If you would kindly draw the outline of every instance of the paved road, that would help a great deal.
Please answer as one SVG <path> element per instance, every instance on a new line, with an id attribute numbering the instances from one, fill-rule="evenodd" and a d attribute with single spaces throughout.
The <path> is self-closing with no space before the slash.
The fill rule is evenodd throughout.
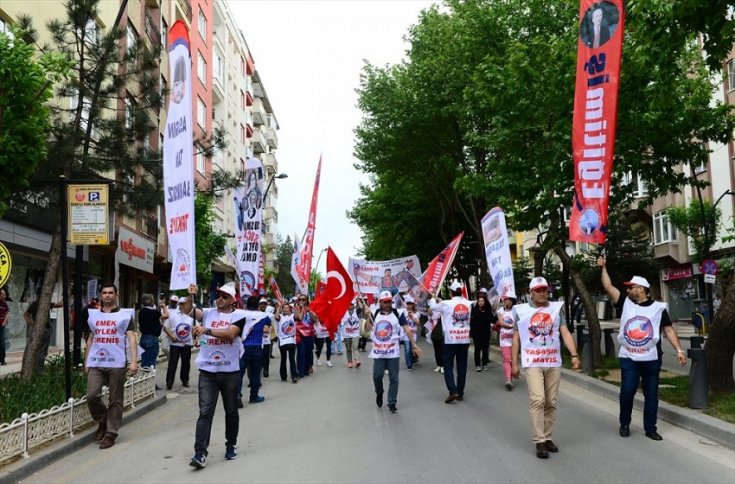
<path id="1" fill-rule="evenodd" d="M 167 482 L 190 482 L 439 483 L 510 482 L 577 483 L 586 482 L 675 483 L 692 482 L 731 483 L 735 481 L 735 452 L 703 441 L 699 436 L 662 422 L 658 428 L 665 440 L 656 443 L 643 436 L 640 413 L 635 412 L 631 438 L 623 439 L 617 435 L 617 404 L 567 383 L 562 383 L 555 440 L 562 451 L 547 460 L 536 459 L 530 436 L 527 389 L 522 379 L 512 393 L 504 390 L 501 366 L 492 364 L 489 372 L 469 372 L 465 401 L 449 405 L 443 403 L 446 393 L 442 375 L 433 372 L 428 358 L 411 372 L 400 371 L 399 414 L 375 407 L 369 362 L 360 369 L 347 369 L 341 357 L 334 356 L 335 368 L 319 367 L 317 373 L 295 385 L 280 382 L 273 370 L 262 391 L 267 398 L 264 404 L 248 405 L 241 410 L 240 459 L 224 461 L 224 417 L 220 406 L 215 417 L 207 468 L 196 472 L 187 465 L 192 453 L 197 406 L 196 391 L 174 387 L 165 406 L 123 427 L 116 446 L 103 452 L 92 444 L 23 481 L 28 483 Z"/>

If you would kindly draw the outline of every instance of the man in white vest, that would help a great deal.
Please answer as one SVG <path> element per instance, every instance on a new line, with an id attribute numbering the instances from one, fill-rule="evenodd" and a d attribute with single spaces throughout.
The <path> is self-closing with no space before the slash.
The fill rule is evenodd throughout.
<path id="1" fill-rule="evenodd" d="M 385 290 L 379 294 L 379 309 L 369 315 L 365 327 L 366 332 L 373 330 L 372 337 L 372 347 L 369 358 L 373 359 L 373 379 L 376 396 L 376 403 L 378 407 L 382 407 L 384 390 L 383 383 L 384 374 L 387 369 L 389 374 L 388 407 L 391 413 L 397 413 L 397 402 L 399 381 L 398 376 L 400 356 L 400 343 L 401 329 L 410 335 L 410 327 L 403 314 L 392 307 L 393 297 L 390 291 Z M 409 339 L 412 350 L 418 357 L 424 356 L 421 349 L 417 346 L 413 339 Z"/>
<path id="2" fill-rule="evenodd" d="M 221 393 L 225 412 L 226 460 L 234 460 L 238 456 L 236 447 L 239 430 L 239 417 L 237 403 L 238 384 L 240 380 L 240 358 L 243 351 L 242 338 L 246 337 L 256 321 L 247 317 L 246 311 L 234 309 L 235 297 L 235 288 L 230 285 L 224 285 L 217 290 L 216 308 L 194 309 L 195 319 L 202 324 L 195 326 L 193 331 L 195 338 L 199 338 L 200 348 L 196 361 L 199 371 L 198 393 L 199 413 L 195 433 L 195 453 L 190 462 L 190 466 L 200 469 L 204 468 L 207 459 L 212 423 L 219 394 Z M 197 292 L 197 286 L 193 284 L 189 287 L 189 297 L 181 309 L 182 313 L 191 314 L 192 302 Z M 254 297 L 256 306 L 258 297 Z"/>
<path id="3" fill-rule="evenodd" d="M 619 358 L 621 373 L 619 428 L 619 434 L 623 437 L 629 437 L 634 397 L 641 379 L 644 397 L 643 419 L 645 435 L 652 440 L 659 441 L 663 439 L 657 431 L 658 389 L 662 357 L 661 340 L 661 329 L 677 353 L 677 358 L 680 365 L 685 366 L 688 358 L 681 346 L 664 303 L 656 302 L 650 298 L 650 284 L 644 277 L 636 276 L 625 283 L 627 296 L 621 297 L 620 291 L 612 285 L 606 266 L 606 259 L 600 256 L 596 262 L 601 269 L 601 280 L 604 289 L 621 312 L 618 340 L 620 345 Z"/>
<path id="4" fill-rule="evenodd" d="M 548 283 L 544 277 L 534 277 L 529 285 L 531 299 L 530 303 L 513 306 L 515 324 L 512 345 L 511 373 L 514 378 L 519 378 L 518 356 L 520 351 L 521 362 L 526 378 L 530 399 L 530 415 L 533 441 L 536 445 L 536 454 L 538 458 L 549 458 L 549 452 L 558 452 L 558 448 L 551 439 L 556 416 L 556 405 L 561 373 L 562 356 L 560 342 L 561 338 L 572 357 L 573 368 L 579 368 L 580 362 L 574 339 L 566 326 L 561 324 L 561 314 L 563 302 L 549 302 Z"/>
<path id="5" fill-rule="evenodd" d="M 429 302 L 429 313 L 440 312 L 442 321 L 444 337 L 443 356 L 444 378 L 449 394 L 444 403 L 450 404 L 456 400 L 460 401 L 464 400 L 464 390 L 466 378 L 468 351 L 470 340 L 470 315 L 471 303 L 462 296 L 462 285 L 457 281 L 453 281 L 449 288 L 452 298 L 438 303 L 432 298 Z M 454 373 L 455 359 L 457 368 L 456 384 Z M 480 351 L 476 347 L 475 351 Z"/>
<path id="6" fill-rule="evenodd" d="M 113 446 L 122 422 L 124 391 L 127 369 L 126 345 L 130 352 L 129 372 L 132 377 L 138 372 L 137 353 L 137 344 L 133 319 L 134 309 L 120 309 L 118 305 L 118 295 L 116 285 L 104 283 L 101 287 L 100 302 L 100 309 L 89 309 L 87 322 L 90 332 L 87 340 L 84 363 L 84 371 L 88 376 L 87 403 L 92 419 L 99 424 L 94 439 L 100 442 L 99 449 L 106 449 Z M 108 387 L 108 407 L 101 401 L 103 385 Z"/>

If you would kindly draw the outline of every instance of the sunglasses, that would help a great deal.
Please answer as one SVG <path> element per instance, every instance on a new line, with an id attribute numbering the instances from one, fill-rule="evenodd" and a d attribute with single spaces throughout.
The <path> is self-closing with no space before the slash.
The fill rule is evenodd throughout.
<path id="1" fill-rule="evenodd" d="M 219 292 L 217 297 L 221 299 L 227 300 L 231 298 L 231 297 L 233 297 L 228 294 Z"/>

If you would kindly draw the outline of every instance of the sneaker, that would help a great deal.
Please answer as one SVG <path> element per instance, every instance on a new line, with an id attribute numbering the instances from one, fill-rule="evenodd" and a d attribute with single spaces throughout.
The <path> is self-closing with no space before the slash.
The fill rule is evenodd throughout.
<path id="1" fill-rule="evenodd" d="M 327 366 L 331 368 L 332 366 L 333 368 L 333 366 L 332 362 L 328 360 L 327 362 Z"/>
<path id="2" fill-rule="evenodd" d="M 316 361 L 316 365 L 318 366 L 322 366 L 322 364 L 320 360 L 318 358 Z"/>
<path id="3" fill-rule="evenodd" d="M 407 367 L 407 371 L 412 371 L 412 367 Z"/>
<path id="4" fill-rule="evenodd" d="M 445 373 L 444 369 L 442 366 L 440 369 L 440 373 L 443 374 Z"/>
<path id="5" fill-rule="evenodd" d="M 234 446 L 228 445 L 226 448 L 225 459 L 228 460 L 233 460 L 237 459 L 238 456 L 237 452 L 237 448 Z"/>
<path id="6" fill-rule="evenodd" d="M 440 372 L 441 368 L 442 367 L 438 366 L 432 371 L 436 372 Z"/>
<path id="7" fill-rule="evenodd" d="M 298 383 L 298 379 L 297 378 L 293 378 L 292 381 L 293 384 L 297 384 Z"/>
<path id="8" fill-rule="evenodd" d="M 394 414 L 398 412 L 398 410 L 395 404 L 389 404 L 388 407 L 391 413 Z"/>
<path id="9" fill-rule="evenodd" d="M 352 361 L 349 361 L 347 366 L 348 368 L 352 368 L 353 366 Z"/>
<path id="10" fill-rule="evenodd" d="M 514 387 L 511 381 L 506 381 L 505 384 L 505 388 L 509 391 L 511 391 L 513 388 Z"/>
<path id="11" fill-rule="evenodd" d="M 361 362 L 360 361 L 356 361 L 355 366 L 355 368 L 359 368 L 361 366 Z"/>
<path id="12" fill-rule="evenodd" d="M 244 404 L 243 403 L 242 398 L 237 398 L 237 408 L 244 408 Z"/>
<path id="13" fill-rule="evenodd" d="M 189 465 L 198 469 L 203 469 L 205 466 L 206 461 L 206 457 L 207 456 L 202 453 L 198 452 L 197 451 L 190 461 Z"/>
<path id="14" fill-rule="evenodd" d="M 377 394 L 376 395 L 376 405 L 380 408 L 382 407 L 383 403 L 383 393 L 379 393 Z"/>
<path id="15" fill-rule="evenodd" d="M 488 371 L 488 367 L 487 365 L 483 365 L 482 368 L 483 371 Z"/>
<path id="16" fill-rule="evenodd" d="M 189 387 L 189 383 L 187 382 L 182 382 L 182 386 L 187 388 Z"/>
<path id="17" fill-rule="evenodd" d="M 482 370 L 483 369 L 479 366 L 476 366 L 476 372 L 481 372 Z"/>
<path id="18" fill-rule="evenodd" d="M 258 395 L 253 399 L 249 400 L 249 402 L 250 404 L 261 403 L 265 401 L 265 397 L 260 395 Z"/>

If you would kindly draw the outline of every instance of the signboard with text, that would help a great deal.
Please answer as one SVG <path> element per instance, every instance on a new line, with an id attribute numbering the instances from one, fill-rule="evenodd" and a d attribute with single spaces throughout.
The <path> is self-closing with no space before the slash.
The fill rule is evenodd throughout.
<path id="1" fill-rule="evenodd" d="M 69 242 L 78 245 L 109 245 L 109 229 L 108 184 L 70 184 L 67 189 L 69 227 L 68 228 Z"/>

